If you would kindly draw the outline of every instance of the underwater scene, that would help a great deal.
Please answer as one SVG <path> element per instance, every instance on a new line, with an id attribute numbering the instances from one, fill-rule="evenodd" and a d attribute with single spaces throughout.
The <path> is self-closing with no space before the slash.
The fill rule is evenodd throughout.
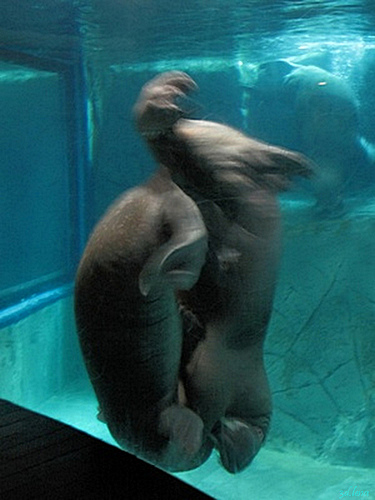
<path id="1" fill-rule="evenodd" d="M 330 500 L 353 496 L 375 498 L 375 8 L 372 0 L 247 0 L 43 0 L 1 0 L 0 17 L 0 398 L 66 423 L 156 465 L 217 500 L 245 499 Z"/>

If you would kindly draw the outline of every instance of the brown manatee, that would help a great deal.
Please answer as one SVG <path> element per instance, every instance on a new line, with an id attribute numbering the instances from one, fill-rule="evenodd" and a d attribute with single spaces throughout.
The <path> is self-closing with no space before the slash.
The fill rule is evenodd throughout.
<path id="1" fill-rule="evenodd" d="M 207 248 L 207 232 L 200 213 L 194 202 L 171 181 L 168 170 L 162 167 L 147 184 L 130 191 L 116 201 L 96 227 L 87 245 L 77 273 L 75 295 L 75 312 L 82 350 L 91 380 L 99 401 L 101 418 L 106 421 L 113 436 L 128 450 L 169 470 L 183 470 L 198 466 L 210 453 L 213 444 L 202 445 L 203 421 L 182 403 L 183 391 L 179 384 L 180 363 L 182 354 L 183 325 L 175 295 L 176 291 L 191 288 L 198 279 L 205 260 Z"/>
<path id="2" fill-rule="evenodd" d="M 144 86 L 135 107 L 137 125 L 159 164 L 159 169 L 148 183 L 127 193 L 115 203 L 95 229 L 86 249 L 78 271 L 76 286 L 76 317 L 83 352 L 91 379 L 110 430 L 121 445 L 145 459 L 170 470 L 186 470 L 204 463 L 215 445 L 225 469 L 237 473 L 249 464 L 258 451 L 267 434 L 271 412 L 271 398 L 263 362 L 263 344 L 272 307 L 280 250 L 280 218 L 276 193 L 287 188 L 293 175 L 310 175 L 312 166 L 301 155 L 256 141 L 227 126 L 205 121 L 185 119 L 177 99 L 197 87 L 192 79 L 182 72 L 170 72 L 160 75 Z"/>

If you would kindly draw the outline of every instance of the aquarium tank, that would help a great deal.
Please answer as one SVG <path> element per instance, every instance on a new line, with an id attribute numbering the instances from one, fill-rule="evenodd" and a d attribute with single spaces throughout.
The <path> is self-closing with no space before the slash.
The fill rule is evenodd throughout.
<path id="1" fill-rule="evenodd" d="M 73 302 L 75 274 L 89 235 L 109 205 L 123 192 L 147 181 L 158 166 L 134 125 L 133 107 L 143 85 L 162 71 L 180 70 L 191 76 L 200 88 L 186 100 L 191 116 L 229 125 L 256 139 L 302 153 L 315 165 L 312 179 L 296 180 L 290 190 L 280 194 L 283 245 L 275 298 L 265 344 L 265 360 L 273 401 L 273 415 L 267 440 L 249 467 L 235 475 L 224 470 L 214 449 L 207 461 L 193 470 L 173 474 L 216 499 L 293 499 L 330 500 L 352 496 L 375 497 L 375 7 L 372 0 L 159 0 L 2 0 L 0 8 L 0 375 L 0 398 L 64 422 L 118 447 L 105 424 L 98 419 L 98 403 L 84 366 L 76 330 Z"/>

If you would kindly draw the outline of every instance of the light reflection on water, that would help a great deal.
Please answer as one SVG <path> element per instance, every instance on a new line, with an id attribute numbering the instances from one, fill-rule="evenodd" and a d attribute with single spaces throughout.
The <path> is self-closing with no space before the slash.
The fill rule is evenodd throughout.
<path id="1" fill-rule="evenodd" d="M 299 1 L 295 2 L 285 1 L 192 0 L 188 3 L 181 0 L 166 0 L 154 3 L 145 0 L 126 2 L 96 0 L 94 10 L 83 13 L 83 21 L 87 34 L 87 47 L 101 53 L 96 56 L 109 59 L 113 63 L 122 61 L 139 62 L 181 58 L 208 57 L 234 58 L 239 55 L 250 60 L 262 53 L 270 54 L 274 57 L 283 57 L 285 53 L 304 48 L 319 47 L 329 42 L 337 46 L 344 44 L 363 44 L 374 43 L 373 31 L 375 10 L 370 1 Z"/>
<path id="2" fill-rule="evenodd" d="M 74 51 L 80 52 L 82 43 L 87 57 L 96 63 L 105 66 L 116 64 L 131 64 L 182 59 L 256 60 L 267 57 L 278 58 L 329 45 L 331 49 L 341 50 L 348 46 L 361 47 L 375 44 L 375 7 L 372 0 L 358 0 L 354 1 L 336 0 L 309 1 L 269 0 L 163 0 L 156 2 L 145 0 L 48 0 L 41 4 L 35 1 L 22 4 L 22 8 L 15 8 L 13 0 L 3 0 L 0 20 L 1 48 L 26 52 L 37 51 L 41 58 L 45 52 L 59 58 L 74 57 Z"/>

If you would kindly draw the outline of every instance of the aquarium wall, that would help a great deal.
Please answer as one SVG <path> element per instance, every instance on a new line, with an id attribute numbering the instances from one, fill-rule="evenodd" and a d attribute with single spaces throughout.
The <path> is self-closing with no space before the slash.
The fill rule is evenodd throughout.
<path id="1" fill-rule="evenodd" d="M 0 111 L 1 115 L 0 140 L 1 173 L 0 290 L 0 375 L 1 397 L 33 408 L 77 378 L 77 370 L 83 373 L 72 313 L 72 289 L 77 263 L 87 236 L 86 196 L 87 186 L 83 187 L 88 172 L 86 103 L 80 45 L 77 36 L 78 27 L 74 12 L 65 5 L 47 1 L 42 7 L 29 2 L 3 2 L 0 24 Z"/>
<path id="2" fill-rule="evenodd" d="M 282 448 L 286 440 L 295 448 L 317 457 L 328 459 L 332 463 L 360 465 L 374 468 L 374 311 L 372 306 L 374 294 L 374 267 L 372 257 L 375 253 L 374 242 L 374 210 L 371 206 L 347 215 L 344 219 L 325 221 L 308 221 L 297 218 L 295 213 L 286 214 L 286 232 L 283 265 L 281 269 L 280 282 L 267 344 L 267 359 L 274 397 L 275 411 L 272 429 L 272 435 Z"/>
<path id="3" fill-rule="evenodd" d="M 159 72 L 172 69 L 186 71 L 197 83 L 200 90 L 186 101 L 189 116 L 217 121 L 241 129 L 259 139 L 298 150 L 317 162 L 318 182 L 296 184 L 291 192 L 280 197 L 284 234 L 283 254 L 273 314 L 266 342 L 266 364 L 273 394 L 274 414 L 266 448 L 280 453 L 295 452 L 332 464 L 374 469 L 375 465 L 375 128 L 373 108 L 375 100 L 375 42 L 367 26 L 374 26 L 374 11 L 364 2 L 355 2 L 347 11 L 345 2 L 266 2 L 168 2 L 72 2 L 23 3 L 6 0 L 0 22 L 0 227 L 0 397 L 34 409 L 81 379 L 88 384 L 76 335 L 73 311 L 73 288 L 76 269 L 89 233 L 106 209 L 121 192 L 145 181 L 157 167 L 134 127 L 132 108 L 142 85 Z M 317 96 L 309 86 L 312 80 L 323 93 Z"/>

